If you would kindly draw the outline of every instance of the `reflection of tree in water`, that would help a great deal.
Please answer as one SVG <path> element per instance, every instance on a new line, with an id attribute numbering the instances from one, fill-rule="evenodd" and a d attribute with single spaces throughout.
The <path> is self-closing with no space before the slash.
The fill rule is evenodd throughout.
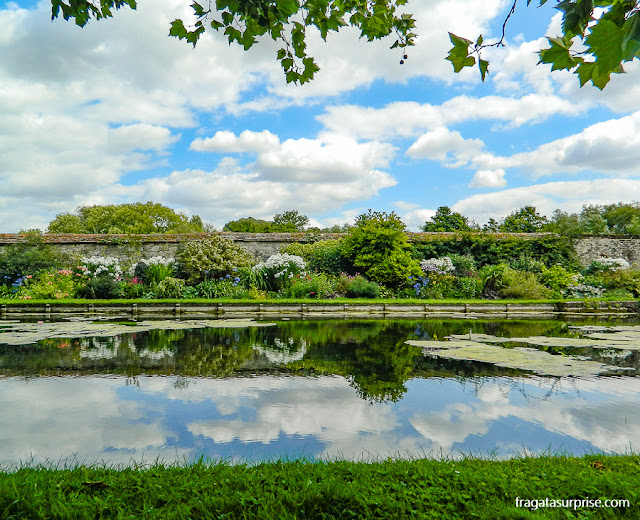
<path id="1" fill-rule="evenodd" d="M 236 330 L 229 332 L 218 329 L 199 329 L 188 334 L 176 345 L 175 358 L 175 373 L 184 376 L 217 377 L 225 377 L 230 375 L 245 363 L 251 356 L 253 352 L 250 341 L 251 334 L 246 334 L 246 330 L 240 331 Z"/>

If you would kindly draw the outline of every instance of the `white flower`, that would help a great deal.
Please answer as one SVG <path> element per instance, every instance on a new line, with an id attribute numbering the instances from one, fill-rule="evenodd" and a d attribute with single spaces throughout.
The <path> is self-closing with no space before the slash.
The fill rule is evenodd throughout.
<path id="1" fill-rule="evenodd" d="M 442 258 L 434 258 L 422 260 L 420 264 L 422 271 L 426 273 L 447 274 L 453 272 L 455 268 L 449 256 L 446 256 Z"/>

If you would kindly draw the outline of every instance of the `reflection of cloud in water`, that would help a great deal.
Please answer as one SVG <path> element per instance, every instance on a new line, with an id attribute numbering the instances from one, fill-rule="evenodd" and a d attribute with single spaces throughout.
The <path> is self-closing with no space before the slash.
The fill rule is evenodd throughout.
<path id="1" fill-rule="evenodd" d="M 147 460 L 163 457 L 173 460 L 178 456 L 186 455 L 188 450 L 167 449 L 166 444 L 171 435 L 165 431 L 159 422 L 149 422 L 145 420 L 146 410 L 138 403 L 121 400 L 116 393 L 116 388 L 122 385 L 122 379 L 92 378 L 42 378 L 25 383 L 23 379 L 4 379 L 0 388 L 0 421 L 5 425 L 11 425 L 0 430 L 0 461 L 4 464 L 27 460 L 33 457 L 38 461 L 77 457 L 81 461 L 91 462 L 105 459 L 110 462 L 127 462 L 132 458 L 139 458 L 143 453 Z"/>
<path id="2" fill-rule="evenodd" d="M 271 362 L 275 364 L 286 364 L 302 360 L 307 350 L 307 345 L 305 340 L 300 340 L 300 344 L 296 347 L 294 338 L 289 337 L 286 342 L 278 338 L 274 338 L 274 346 L 269 346 L 256 344 L 251 346 L 254 350 L 263 355 Z"/>
<path id="3" fill-rule="evenodd" d="M 393 408 L 385 405 L 371 405 L 359 398 L 343 378 L 333 377 L 303 378 L 281 378 L 280 384 L 275 384 L 267 378 L 235 379 L 234 390 L 244 406 L 255 411 L 255 419 L 250 422 L 234 419 L 230 420 L 196 421 L 190 423 L 187 428 L 194 434 L 209 438 L 218 443 L 230 442 L 236 439 L 245 442 L 271 443 L 279 439 L 281 435 L 303 437 L 310 436 L 326 445 L 323 455 L 342 453 L 346 456 L 360 456 L 368 450 L 375 453 L 393 452 L 398 449 L 399 443 L 388 441 L 384 436 L 398 427 L 399 421 Z M 208 399 L 228 410 L 226 401 L 229 388 L 221 392 L 206 392 Z M 205 387 L 213 390 L 218 381 L 206 381 Z"/>
<path id="4" fill-rule="evenodd" d="M 480 401 L 469 404 L 455 403 L 447 405 L 444 410 L 425 413 L 416 413 L 409 419 L 414 428 L 430 442 L 432 449 L 450 451 L 455 444 L 462 444 L 469 436 L 486 434 L 496 421 L 512 416 L 526 422 L 537 424 L 550 432 L 589 442 L 596 448 L 605 451 L 623 452 L 640 446 L 640 403 L 637 398 L 640 393 L 640 380 L 635 378 L 613 378 L 560 380 L 540 378 L 523 379 L 520 388 L 526 390 L 527 386 L 554 391 L 548 398 L 518 400 L 519 389 L 495 382 L 484 384 L 476 394 Z"/>
<path id="5" fill-rule="evenodd" d="M 143 457 L 148 461 L 160 456 L 171 462 L 180 457 L 192 459 L 200 454 L 213 458 L 220 456 L 234 458 L 242 444 L 250 445 L 259 459 L 264 445 L 292 456 L 302 452 L 309 456 L 359 458 L 449 453 L 454 447 L 464 449 L 482 437 L 481 445 L 511 453 L 523 451 L 531 440 L 532 451 L 540 450 L 540 443 L 525 435 L 546 430 L 554 444 L 569 437 L 603 450 L 622 450 L 640 446 L 640 378 L 553 379 L 545 377 L 448 379 L 415 379 L 410 382 L 405 398 L 396 403 L 370 403 L 359 398 L 344 378 L 332 375 L 312 378 L 263 376 L 225 379 L 186 378 L 187 385 L 177 385 L 176 377 L 137 377 L 139 387 L 126 387 L 124 377 L 40 378 L 30 380 L 7 378 L 0 380 L 0 422 L 11 427 L 0 430 L 0 461 L 5 464 L 31 458 L 56 460 L 76 454 L 80 461 L 128 462 Z M 523 433 L 511 430 L 514 423 L 527 425 Z"/>

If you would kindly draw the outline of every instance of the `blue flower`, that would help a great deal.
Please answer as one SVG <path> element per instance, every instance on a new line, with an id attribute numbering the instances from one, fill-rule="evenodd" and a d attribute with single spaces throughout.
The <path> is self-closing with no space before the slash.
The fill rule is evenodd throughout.
<path id="1" fill-rule="evenodd" d="M 233 272 L 237 272 L 238 270 L 237 266 L 236 268 L 235 266 L 232 270 Z"/>
<path id="2" fill-rule="evenodd" d="M 234 280 L 237 284 L 240 280 L 240 279 L 239 277 L 235 277 Z"/>
<path id="3" fill-rule="evenodd" d="M 231 277 L 230 274 L 226 274 L 225 277 L 227 279 L 229 279 Z"/>

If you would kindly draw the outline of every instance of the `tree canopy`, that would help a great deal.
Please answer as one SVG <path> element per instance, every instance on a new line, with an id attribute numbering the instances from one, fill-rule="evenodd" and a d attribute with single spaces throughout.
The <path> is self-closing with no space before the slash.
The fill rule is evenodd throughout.
<path id="1" fill-rule="evenodd" d="M 401 8 L 415 0 L 217 0 L 200 4 L 194 0 L 191 6 L 196 21 L 191 26 L 180 19 L 172 21 L 169 34 L 194 45 L 208 27 L 223 33 L 231 44 L 235 42 L 248 51 L 263 35 L 283 45 L 276 53 L 288 82 L 304 83 L 312 79 L 319 69 L 313 57 L 307 54 L 306 43 L 307 29 L 314 26 L 325 40 L 330 33 L 348 25 L 357 28 L 363 38 L 372 41 L 392 35 L 396 38 L 391 47 L 401 49 L 401 64 L 406 59 L 405 48 L 414 45 L 416 21 L 411 14 L 401 13 Z M 552 64 L 551 70 L 571 70 L 578 76 L 581 86 L 590 81 L 602 90 L 609 81 L 611 73 L 624 73 L 623 64 L 640 57 L 640 4 L 635 0 L 557 0 L 555 7 L 563 13 L 561 35 L 548 38 L 549 47 L 540 51 L 540 63 Z M 477 64 L 483 82 L 489 70 L 489 62 L 481 57 L 483 48 L 504 46 L 507 23 L 518 5 L 514 0 L 504 22 L 500 41 L 486 41 L 481 34 L 473 40 L 449 33 L 453 45 L 447 58 L 452 63 L 455 73 Z M 92 18 L 97 20 L 113 16 L 113 12 L 123 7 L 137 8 L 137 0 L 52 0 L 52 20 L 61 14 L 65 20 L 73 19 L 78 26 L 85 26 Z M 548 4 L 548 0 L 539 0 L 538 7 Z M 527 7 L 535 2 L 527 0 Z"/>
<path id="2" fill-rule="evenodd" d="M 257 233 L 298 232 L 303 232 L 308 224 L 309 218 L 305 215 L 300 214 L 297 210 L 290 210 L 283 213 L 274 215 L 273 221 L 269 221 L 258 219 L 252 217 L 244 218 L 228 222 L 223 226 L 223 231 L 234 232 Z"/>
<path id="3" fill-rule="evenodd" d="M 428 232 L 444 232 L 467 231 L 472 231 L 472 229 L 467 218 L 456 212 L 452 212 L 448 206 L 442 206 L 437 209 L 436 213 L 431 220 L 426 222 L 423 227 L 423 231 Z"/>
<path id="4" fill-rule="evenodd" d="M 47 233 L 107 234 L 122 234 L 193 233 L 211 231 L 210 227 L 203 223 L 202 219 L 196 215 L 190 218 L 185 214 L 177 213 L 172 209 L 157 203 L 150 202 L 142 203 L 138 202 L 132 204 L 83 206 L 77 209 L 75 213 L 60 213 L 49 224 Z"/>

